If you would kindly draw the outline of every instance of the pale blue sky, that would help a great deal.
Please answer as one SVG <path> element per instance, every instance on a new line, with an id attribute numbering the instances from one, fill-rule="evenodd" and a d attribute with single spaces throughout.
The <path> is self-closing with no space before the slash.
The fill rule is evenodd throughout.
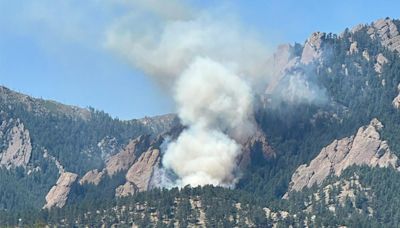
<path id="1" fill-rule="evenodd" d="M 109 113 L 113 116 L 123 119 L 130 119 L 173 112 L 173 103 L 145 76 L 101 45 L 104 38 L 104 28 L 127 10 L 111 3 L 116 0 L 8 0 L 0 0 L 0 84 L 27 94 L 83 107 L 91 106 Z M 245 25 L 259 33 L 263 39 L 274 45 L 281 43 L 303 42 L 313 31 L 321 31 L 338 33 L 359 23 L 369 23 L 376 19 L 386 17 L 399 18 L 400 1 L 384 1 L 356 0 L 352 1 L 282 0 L 278 1 L 258 0 L 236 0 L 228 1 L 206 0 L 208 1 L 192 0 L 190 4 L 206 9 L 216 7 L 223 2 L 230 5 L 228 14 L 236 14 Z"/>

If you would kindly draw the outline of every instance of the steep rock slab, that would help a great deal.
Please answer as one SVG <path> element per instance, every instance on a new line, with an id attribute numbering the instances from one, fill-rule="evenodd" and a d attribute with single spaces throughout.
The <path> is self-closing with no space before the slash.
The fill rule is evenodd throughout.
<path id="1" fill-rule="evenodd" d="M 137 138 L 129 141 L 129 142 L 121 151 L 107 159 L 105 168 L 100 171 L 96 169 L 88 171 L 80 180 L 79 183 L 82 185 L 86 183 L 95 184 L 93 185 L 98 185 L 106 173 L 111 177 L 116 173 L 120 171 L 125 171 L 129 169 L 135 162 L 137 157 L 146 150 L 149 143 L 149 136 L 141 136 Z"/>
<path id="2" fill-rule="evenodd" d="M 132 195 L 138 191 L 147 191 L 149 188 L 152 176 L 155 168 L 159 165 L 160 161 L 160 152 L 158 149 L 154 149 L 150 148 L 147 152 L 143 153 L 127 172 L 126 177 L 127 182 L 123 185 L 119 186 L 116 190 L 116 196 L 121 197 L 129 195 Z"/>
<path id="3" fill-rule="evenodd" d="M 3 121 L 0 127 L 0 141 L 2 141 L 7 145 L 5 149 L 0 153 L 0 166 L 4 166 L 7 168 L 22 166 L 22 167 L 26 167 L 30 159 L 32 151 L 32 146 L 29 131 L 25 128 L 23 123 L 21 123 L 19 119 L 15 120 L 11 119 L 7 121 Z"/>
<path id="4" fill-rule="evenodd" d="M 127 172 L 126 177 L 127 181 L 133 183 L 137 187 L 139 191 L 146 191 L 148 190 L 150 181 L 155 167 L 159 164 L 160 160 L 160 151 L 157 149 L 149 149 L 147 152 L 143 153 Z"/>
<path id="5" fill-rule="evenodd" d="M 392 153 L 386 141 L 382 141 L 379 133 L 383 126 L 377 119 L 373 119 L 368 126 L 364 126 L 359 129 L 355 136 L 348 137 L 338 140 L 333 141 L 331 144 L 322 149 L 318 156 L 307 165 L 306 164 L 299 166 L 293 175 L 291 181 L 289 188 L 289 191 L 299 191 L 306 187 L 311 187 L 315 184 L 321 184 L 328 176 L 333 174 L 337 176 L 341 175 L 342 171 L 352 165 L 367 165 L 373 167 L 387 167 L 391 166 L 399 170 L 398 157 Z"/>
<path id="6" fill-rule="evenodd" d="M 72 185 L 76 180 L 78 175 L 74 173 L 69 172 L 65 172 L 60 175 L 60 176 L 57 181 L 56 185 L 53 186 L 50 190 L 46 196 L 46 203 L 44 207 L 42 208 L 47 209 L 49 209 L 53 207 L 57 207 L 62 208 L 65 204 L 68 198 L 68 195 L 70 191 Z"/>
<path id="7" fill-rule="evenodd" d="M 148 138 L 147 136 L 142 136 L 130 141 L 126 147 L 123 150 L 116 154 L 112 156 L 107 160 L 105 169 L 108 175 L 111 176 L 118 172 L 119 171 L 124 170 L 128 170 L 129 168 L 134 162 L 139 154 L 143 152 L 145 144 L 147 144 Z"/>

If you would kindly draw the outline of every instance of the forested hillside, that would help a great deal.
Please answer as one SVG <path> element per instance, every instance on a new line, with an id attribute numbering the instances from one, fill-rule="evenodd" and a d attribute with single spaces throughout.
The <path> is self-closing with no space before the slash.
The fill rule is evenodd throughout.
<path id="1" fill-rule="evenodd" d="M 12 129 L 27 138 L 21 142 L 25 149 L 22 158 L 29 155 L 30 161 L 7 159 L 9 166 L 3 166 L 0 170 L 0 224 L 30 226 L 34 225 L 91 226 L 111 225 L 147 227 L 151 223 L 154 227 L 195 226 L 221 227 L 246 226 L 252 227 L 323 226 L 397 227 L 400 221 L 398 206 L 400 175 L 397 159 L 400 155 L 400 71 L 399 40 L 400 21 L 387 18 L 369 24 L 347 29 L 339 35 L 335 34 L 315 33 L 303 44 L 288 45 L 289 58 L 275 87 L 258 97 L 264 108 L 258 109 L 256 115 L 257 126 L 268 143 L 268 148 L 263 139 L 247 147 L 250 151 L 248 161 L 243 162 L 240 178 L 234 189 L 227 189 L 213 186 L 160 189 L 153 185 L 152 178 L 156 168 L 160 166 L 161 145 L 165 137 L 175 137 L 184 128 L 174 115 L 121 122 L 100 111 L 66 106 L 54 102 L 31 98 L 3 88 L 0 91 L 1 148 L 4 152 L 15 135 Z M 293 77 L 306 77 L 319 90 L 321 99 L 317 101 L 299 101 L 275 99 L 277 92 L 284 91 L 279 83 Z M 74 173 L 76 179 L 69 183 L 64 199 L 63 206 L 40 210 L 46 203 L 46 196 L 52 187 L 60 187 L 56 183 L 61 173 Z M 312 170 L 312 161 L 327 157 L 332 167 L 326 170 L 316 170 L 326 176 L 314 182 L 310 181 L 313 174 L 304 174 L 307 167 Z M 305 181 L 314 184 L 298 189 L 293 188 L 294 180 Z M 367 162 L 355 159 L 364 156 L 368 152 L 372 153 Z M 332 172 L 335 166 L 340 167 L 340 171 Z"/>

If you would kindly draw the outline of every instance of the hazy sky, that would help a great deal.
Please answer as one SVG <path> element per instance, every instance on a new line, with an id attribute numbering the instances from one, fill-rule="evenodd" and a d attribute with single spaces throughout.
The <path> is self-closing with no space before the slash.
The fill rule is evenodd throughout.
<path id="1" fill-rule="evenodd" d="M 150 80 L 122 59 L 116 56 L 104 46 L 105 32 L 113 22 L 130 11 L 132 6 L 127 7 L 126 0 L 0 0 L 0 84 L 30 95 L 58 101 L 83 107 L 91 106 L 109 113 L 113 116 L 123 119 L 129 119 L 174 112 L 174 107 L 170 99 Z M 281 43 L 303 42 L 313 31 L 319 31 L 339 33 L 346 28 L 361 23 L 369 23 L 376 19 L 386 17 L 399 18 L 400 1 L 341 0 L 332 1 L 310 0 L 281 0 L 277 1 L 259 0 L 233 0 L 229 1 L 205 0 L 181 1 L 195 8 L 205 9 L 226 6 L 224 13 L 235 16 L 251 30 L 256 32 L 272 46 Z M 146 0 L 130 0 L 134 2 L 146 2 Z M 157 2 L 157 0 L 148 0 L 148 2 Z M 169 0 L 176 3 L 180 0 Z"/>

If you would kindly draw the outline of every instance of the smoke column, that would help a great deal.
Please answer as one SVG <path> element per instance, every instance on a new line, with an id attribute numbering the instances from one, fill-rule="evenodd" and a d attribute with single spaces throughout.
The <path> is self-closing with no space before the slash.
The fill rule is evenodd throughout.
<path id="1" fill-rule="evenodd" d="M 145 13 L 141 12 L 128 15 L 115 23 L 108 32 L 106 45 L 128 60 L 147 75 L 149 75 L 173 97 L 177 107 L 177 112 L 183 124 L 187 127 L 175 141 L 171 141 L 167 146 L 162 162 L 164 167 L 171 170 L 178 176 L 175 185 L 181 186 L 190 185 L 194 186 L 210 184 L 224 186 L 233 186 L 236 181 L 236 160 L 242 149 L 238 141 L 244 141 L 253 134 L 255 129 L 254 125 L 253 100 L 255 88 L 261 87 L 265 80 L 265 74 L 267 67 L 266 61 L 269 56 L 267 49 L 259 39 L 241 26 L 233 18 L 222 18 L 223 13 L 216 12 L 207 13 L 189 9 L 180 17 L 175 14 L 172 18 L 170 13 L 157 14 L 159 8 L 156 1 L 152 1 L 153 5 L 147 5 Z M 179 12 L 182 12 L 182 5 L 179 5 Z"/>

